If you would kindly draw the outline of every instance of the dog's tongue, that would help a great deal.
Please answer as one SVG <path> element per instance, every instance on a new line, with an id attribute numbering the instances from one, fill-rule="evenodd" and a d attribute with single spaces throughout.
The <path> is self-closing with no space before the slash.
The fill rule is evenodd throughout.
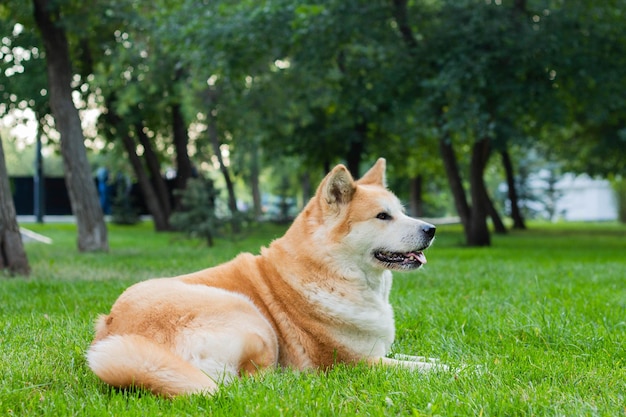
<path id="1" fill-rule="evenodd" d="M 422 264 L 426 264 L 427 262 L 426 258 L 423 252 L 413 252 L 410 254 L 412 258 L 416 259 L 418 261 Z"/>

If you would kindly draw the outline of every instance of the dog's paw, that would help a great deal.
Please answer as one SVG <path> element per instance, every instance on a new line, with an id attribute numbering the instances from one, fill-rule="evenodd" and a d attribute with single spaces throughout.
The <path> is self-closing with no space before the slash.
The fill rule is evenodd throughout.
<path id="1" fill-rule="evenodd" d="M 407 368 L 421 372 L 430 372 L 435 371 L 446 372 L 450 370 L 449 366 L 442 363 L 436 358 L 431 358 L 418 356 L 414 356 L 402 354 L 394 354 L 392 360 L 397 361 L 401 365 Z"/>
<path id="2" fill-rule="evenodd" d="M 397 360 L 404 361 L 413 362 L 434 363 L 440 363 L 440 360 L 436 358 L 432 358 L 421 356 L 415 356 L 397 353 L 393 355 L 393 358 Z"/>

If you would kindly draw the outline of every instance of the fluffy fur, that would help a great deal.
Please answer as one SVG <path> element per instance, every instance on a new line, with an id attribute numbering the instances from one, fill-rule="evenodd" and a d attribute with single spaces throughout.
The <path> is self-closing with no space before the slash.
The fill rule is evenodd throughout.
<path id="1" fill-rule="evenodd" d="M 406 215 L 398 199 L 385 187 L 385 159 L 380 159 L 360 180 L 355 181 L 343 165 L 338 165 L 324 178 L 313 197 L 283 237 L 274 241 L 257 256 L 245 253 L 222 265 L 178 277 L 147 280 L 131 286 L 115 302 L 109 314 L 98 317 L 95 339 L 87 353 L 89 367 L 105 382 L 116 387 L 139 386 L 165 396 L 196 393 L 213 393 L 219 385 L 243 374 L 253 374 L 267 367 L 288 367 L 298 369 L 325 369 L 339 362 L 399 365 L 422 370 L 442 367 L 431 361 L 407 356 L 399 360 L 386 358 L 395 335 L 393 312 L 388 300 L 392 279 L 390 270 L 413 270 L 427 262 L 422 252 L 432 243 L 435 227 Z"/>

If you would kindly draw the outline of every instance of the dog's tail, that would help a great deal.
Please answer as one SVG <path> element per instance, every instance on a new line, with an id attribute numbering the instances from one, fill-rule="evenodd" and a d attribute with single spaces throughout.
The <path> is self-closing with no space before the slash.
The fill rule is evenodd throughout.
<path id="1" fill-rule="evenodd" d="M 147 389 L 157 394 L 169 397 L 182 394 L 204 393 L 211 394 L 215 392 L 218 386 L 216 382 L 200 370 L 174 353 L 142 336 L 129 334 L 108 336 L 92 344 L 86 355 L 89 366 L 97 376 L 110 385 L 121 388 L 133 387 L 139 387 Z"/>

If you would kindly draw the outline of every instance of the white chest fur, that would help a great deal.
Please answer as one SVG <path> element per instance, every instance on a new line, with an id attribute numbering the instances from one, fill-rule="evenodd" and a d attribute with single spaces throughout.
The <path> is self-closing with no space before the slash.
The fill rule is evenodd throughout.
<path id="1" fill-rule="evenodd" d="M 388 291 L 374 291 L 370 288 L 364 287 L 357 290 L 350 285 L 336 288 L 331 291 L 309 282 L 303 289 L 307 299 L 325 319 L 327 327 L 336 342 L 362 357 L 383 356 L 387 354 L 395 337 L 394 321 L 392 308 L 388 301 Z"/>

